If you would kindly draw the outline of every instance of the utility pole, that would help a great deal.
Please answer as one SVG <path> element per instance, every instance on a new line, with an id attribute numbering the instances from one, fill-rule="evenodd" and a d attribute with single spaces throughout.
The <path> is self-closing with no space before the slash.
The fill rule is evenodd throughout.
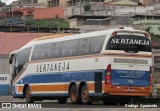
<path id="1" fill-rule="evenodd" d="M 58 33 L 60 33 L 60 24 L 59 17 L 60 16 L 56 15 L 57 23 L 56 21 L 57 29 Z"/>
<path id="2" fill-rule="evenodd" d="M 81 0 L 80 1 L 80 15 L 82 15 L 81 12 Z"/>

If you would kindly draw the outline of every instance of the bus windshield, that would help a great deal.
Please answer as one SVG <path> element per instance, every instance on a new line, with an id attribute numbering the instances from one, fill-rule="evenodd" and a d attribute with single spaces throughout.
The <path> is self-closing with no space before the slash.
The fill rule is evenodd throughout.
<path id="1" fill-rule="evenodd" d="M 116 35 L 110 38 L 106 47 L 106 50 L 122 50 L 126 52 L 131 52 L 129 51 L 136 53 L 140 52 L 138 51 L 147 52 L 151 52 L 151 44 L 149 38 L 145 37 L 146 36 L 130 35 Z"/>

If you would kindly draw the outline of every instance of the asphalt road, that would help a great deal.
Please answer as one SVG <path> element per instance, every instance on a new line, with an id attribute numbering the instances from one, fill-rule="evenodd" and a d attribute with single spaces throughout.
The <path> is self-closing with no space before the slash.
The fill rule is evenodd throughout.
<path id="1" fill-rule="evenodd" d="M 28 109 L 28 103 L 27 105 L 24 99 L 13 98 L 12 96 L 0 96 L 0 106 L 2 106 L 2 103 L 8 103 L 12 105 L 12 109 L 8 108 L 1 108 L 0 111 L 21 111 L 23 108 L 23 111 L 72 111 L 70 110 L 75 111 L 129 111 L 160 111 L 160 104 L 158 103 L 150 103 L 146 105 L 152 105 L 152 107 L 148 107 L 148 106 L 144 108 L 140 107 L 141 104 L 127 104 L 127 107 L 124 106 L 126 105 L 118 105 L 120 104 L 114 105 L 105 105 L 101 102 L 95 102 L 91 105 L 79 105 L 71 104 L 69 100 L 68 100 L 66 104 L 57 104 L 59 103 L 55 100 L 51 100 L 37 101 L 35 103 L 31 104 L 36 106 L 34 107 L 35 106 L 30 107 L 31 105 L 29 105 L 30 109 Z M 153 105 L 157 105 L 157 107 L 153 107 Z M 23 107 L 26 105 L 27 107 Z M 37 109 L 36 107 L 37 104 Z M 143 103 L 142 105 L 144 105 Z M 42 106 L 42 110 L 41 108 Z"/>

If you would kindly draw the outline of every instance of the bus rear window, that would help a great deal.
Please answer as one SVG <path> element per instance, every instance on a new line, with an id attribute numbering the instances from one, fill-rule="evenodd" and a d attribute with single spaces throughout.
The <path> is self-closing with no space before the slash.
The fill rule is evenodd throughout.
<path id="1" fill-rule="evenodd" d="M 132 51 L 136 53 L 138 53 L 140 51 L 147 52 L 151 52 L 151 44 L 149 38 L 145 37 L 145 36 L 129 35 L 118 35 L 114 36 L 110 38 L 106 47 L 106 50 L 122 50 L 126 52 Z"/>

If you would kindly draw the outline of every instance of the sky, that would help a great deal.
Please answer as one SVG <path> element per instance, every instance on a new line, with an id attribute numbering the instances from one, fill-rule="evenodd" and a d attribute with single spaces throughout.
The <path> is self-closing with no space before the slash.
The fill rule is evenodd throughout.
<path id="1" fill-rule="evenodd" d="M 17 0 L 0 0 L 6 3 L 8 5 L 14 1 L 19 1 Z"/>

